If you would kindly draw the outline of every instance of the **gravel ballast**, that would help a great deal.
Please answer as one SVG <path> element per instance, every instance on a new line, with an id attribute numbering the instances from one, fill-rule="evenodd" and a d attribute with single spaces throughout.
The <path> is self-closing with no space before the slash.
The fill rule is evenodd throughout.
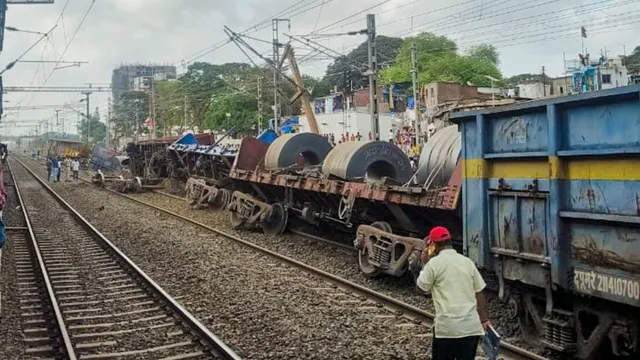
<path id="1" fill-rule="evenodd" d="M 185 201 L 157 193 L 147 192 L 134 195 L 135 198 L 171 211 L 207 225 L 250 241 L 255 244 L 295 259 L 387 295 L 404 302 L 433 313 L 435 311 L 432 299 L 421 294 L 416 291 L 413 279 L 408 275 L 401 278 L 386 276 L 373 279 L 365 276 L 361 273 L 358 266 L 357 253 L 345 250 L 335 246 L 292 233 L 284 234 L 280 236 L 266 236 L 258 229 L 254 231 L 246 230 L 235 230 L 230 226 L 229 213 L 224 211 L 213 211 L 205 209 L 192 209 Z M 485 292 L 488 298 L 487 306 L 494 325 L 507 342 L 526 347 L 519 338 L 519 331 L 517 322 L 504 318 L 504 305 L 491 292 Z"/>
<path id="2" fill-rule="evenodd" d="M 11 234 L 7 233 L 6 243 L 1 251 L 0 286 L 1 305 L 0 316 L 0 359 L 19 359 L 24 357 L 25 345 L 23 341 L 20 313 L 20 296 L 18 291 L 17 276 L 15 262 L 14 247 Z M 24 218 L 18 204 L 14 187 L 12 186 L 13 182 L 8 170 L 5 167 L 4 175 L 5 189 L 7 193 L 7 201 L 3 210 L 3 219 L 6 227 L 19 227 L 24 226 Z"/>
<path id="3" fill-rule="evenodd" d="M 411 324 L 382 309 L 378 309 L 369 302 L 333 289 L 325 282 L 248 248 L 149 208 L 99 190 L 87 184 L 63 184 L 54 184 L 54 188 L 95 226 L 102 231 L 145 271 L 224 341 L 237 351 L 240 356 L 249 359 L 425 359 L 429 348 L 429 330 L 424 326 Z M 256 237 L 256 234 L 239 233 L 242 238 Z M 361 307 L 373 308 L 365 311 Z"/>

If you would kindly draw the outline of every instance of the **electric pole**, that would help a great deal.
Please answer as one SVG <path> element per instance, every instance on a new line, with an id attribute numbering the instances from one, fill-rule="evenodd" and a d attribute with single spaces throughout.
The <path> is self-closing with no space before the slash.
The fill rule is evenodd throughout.
<path id="1" fill-rule="evenodd" d="M 377 62 L 376 39 L 375 18 L 375 14 L 367 14 L 368 53 L 369 76 L 370 98 L 371 122 L 371 127 L 375 140 L 380 140 L 379 119 L 377 97 Z"/>
<path id="2" fill-rule="evenodd" d="M 258 76 L 257 81 L 257 96 L 258 118 L 258 133 L 259 135 L 262 131 L 262 125 L 263 121 L 262 116 L 262 78 Z"/>
<path id="3" fill-rule="evenodd" d="M 56 125 L 59 129 L 59 114 L 60 110 L 57 109 L 55 110 L 56 114 Z"/>
<path id="4" fill-rule="evenodd" d="M 415 118 L 416 140 L 417 144 L 421 146 L 422 144 L 421 124 L 419 104 L 418 87 L 418 78 L 417 80 L 418 67 L 416 51 L 416 44 L 414 40 L 411 45 L 412 71 L 412 81 L 414 102 Z"/>
<path id="5" fill-rule="evenodd" d="M 542 72 L 543 90 L 543 97 L 546 97 L 546 79 L 545 70 L 545 66 L 542 66 Z"/>
<path id="6" fill-rule="evenodd" d="M 281 113 L 280 100 L 278 94 L 278 89 L 281 77 L 279 69 L 280 57 L 279 53 L 281 45 L 279 42 L 279 22 L 287 22 L 289 27 L 289 33 L 291 28 L 290 19 L 272 19 L 272 31 L 273 51 L 273 55 L 272 59 L 274 67 L 273 79 L 274 85 L 274 124 L 276 132 L 279 134 L 280 121 Z"/>
<path id="7" fill-rule="evenodd" d="M 109 92 L 108 97 L 107 111 L 106 126 L 106 143 L 107 149 L 111 149 L 110 136 L 110 131 L 111 131 L 110 127 L 111 121 L 110 116 L 111 118 L 111 95 Z"/>
<path id="8" fill-rule="evenodd" d="M 82 93 L 86 96 L 85 100 L 86 104 L 86 114 L 87 130 L 87 134 L 86 138 L 88 144 L 90 140 L 90 129 L 91 131 L 90 122 L 90 95 L 93 93 L 89 91 L 86 91 Z"/>
<path id="9" fill-rule="evenodd" d="M 156 133 L 155 135 L 156 130 L 155 115 L 155 91 L 154 82 L 155 75 L 154 77 L 154 72 L 152 69 L 152 75 L 150 78 L 150 86 L 149 117 L 150 139 L 155 139 Z"/>
<path id="10" fill-rule="evenodd" d="M 184 117 L 183 132 L 186 131 L 187 127 L 187 97 L 186 92 L 185 90 L 184 99 Z M 182 63 L 183 71 L 183 75 L 186 74 L 187 70 L 186 63 L 183 59 Z"/>

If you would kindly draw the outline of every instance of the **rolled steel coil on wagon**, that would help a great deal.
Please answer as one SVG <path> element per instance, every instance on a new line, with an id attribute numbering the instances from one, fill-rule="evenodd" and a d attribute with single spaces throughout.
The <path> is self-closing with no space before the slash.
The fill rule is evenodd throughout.
<path id="1" fill-rule="evenodd" d="M 454 171 L 461 152 L 461 135 L 458 131 L 457 125 L 451 125 L 436 132 L 425 144 L 420 156 L 416 176 L 416 180 L 420 185 L 439 186 L 445 186 L 448 182 Z"/>
<path id="2" fill-rule="evenodd" d="M 312 133 L 295 133 L 293 134 L 286 134 L 279 137 L 268 147 L 265 157 L 265 168 L 269 170 L 274 170 L 288 167 L 295 164 L 300 155 L 305 166 L 320 165 L 332 148 L 328 141 L 320 135 Z"/>
<path id="3" fill-rule="evenodd" d="M 407 156 L 396 146 L 388 142 L 382 141 L 362 141 L 358 142 L 345 142 L 336 146 L 325 158 L 322 170 L 325 175 L 332 175 L 340 178 L 349 180 L 363 177 L 365 181 L 372 182 L 378 181 L 385 177 L 396 180 L 397 182 L 405 183 L 412 177 L 412 172 L 411 165 Z"/>

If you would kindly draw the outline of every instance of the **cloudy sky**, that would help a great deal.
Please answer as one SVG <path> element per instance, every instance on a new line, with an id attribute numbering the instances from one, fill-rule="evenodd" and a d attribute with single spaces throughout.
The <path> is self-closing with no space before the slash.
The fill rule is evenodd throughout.
<path id="1" fill-rule="evenodd" d="M 54 70 L 55 64 L 19 63 L 3 75 L 4 86 L 83 86 L 90 83 L 94 86 L 109 85 L 113 68 L 124 63 L 144 63 L 175 64 L 182 73 L 182 66 L 196 60 L 218 63 L 249 60 L 234 44 L 216 46 L 227 39 L 223 31 L 224 25 L 255 38 L 271 41 L 271 17 L 290 18 L 291 29 L 283 22 L 280 32 L 295 35 L 310 34 L 333 34 L 366 28 L 366 13 L 376 13 L 377 31 L 382 35 L 403 37 L 422 31 L 430 31 L 456 39 L 462 52 L 478 43 L 493 43 L 500 52 L 500 66 L 504 76 L 528 72 L 539 73 L 543 65 L 550 75 L 560 75 L 563 71 L 563 50 L 569 58 L 575 58 L 581 49 L 580 26 L 584 25 L 589 33 L 585 44 L 592 56 L 605 48 L 609 56 L 619 55 L 640 45 L 640 38 L 636 35 L 640 27 L 640 0 L 321 0 L 55 0 L 55 4 L 35 5 L 9 5 L 5 25 L 27 31 L 46 32 L 55 26 L 54 30 L 24 56 L 22 60 L 71 61 L 87 61 L 80 66 Z M 4 133 L 28 133 L 38 121 L 55 117 L 54 108 L 31 110 L 26 106 L 74 104 L 79 107 L 80 93 L 9 93 L 4 96 L 5 114 L 0 131 Z M 42 36 L 37 34 L 6 31 L 0 62 L 1 67 L 16 59 Z M 321 44 L 339 53 L 346 53 L 366 38 L 362 36 L 334 36 L 317 39 Z M 303 73 L 318 76 L 322 75 L 329 61 L 326 55 L 316 55 L 307 58 L 300 67 Z M 59 113 L 61 121 L 55 129 L 74 132 L 78 114 L 70 109 Z M 97 106 L 102 114 L 107 114 L 108 94 L 91 95 L 91 112 Z M 270 44 L 247 38 L 258 51 L 270 56 Z M 309 53 L 310 49 L 298 48 L 299 57 Z"/>

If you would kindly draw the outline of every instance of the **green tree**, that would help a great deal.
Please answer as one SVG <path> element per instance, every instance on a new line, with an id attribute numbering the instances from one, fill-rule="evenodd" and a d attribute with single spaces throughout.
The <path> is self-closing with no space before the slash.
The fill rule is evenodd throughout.
<path id="1" fill-rule="evenodd" d="M 100 116 L 99 109 L 97 106 L 94 113 L 85 118 L 81 120 L 78 130 L 81 138 L 88 139 L 89 144 L 104 144 L 106 137 L 106 125 L 100 121 Z"/>
<path id="2" fill-rule="evenodd" d="M 248 70 L 250 65 L 242 63 L 227 63 L 219 65 L 201 62 L 197 62 L 190 65 L 186 73 L 180 78 L 187 100 L 192 121 L 190 125 L 202 127 L 204 125 L 206 116 L 211 107 L 214 96 L 225 93 L 229 88 L 229 82 L 235 82 L 235 76 L 239 74 L 244 70 Z"/>
<path id="3" fill-rule="evenodd" d="M 382 83 L 386 84 L 411 82 L 411 46 L 414 41 L 416 45 L 416 53 L 418 65 L 418 79 L 422 84 L 436 81 L 451 82 L 466 84 L 470 83 L 481 86 L 487 86 L 491 83 L 487 75 L 498 79 L 502 77 L 498 67 L 498 55 L 493 46 L 489 45 L 480 45 L 473 48 L 465 55 L 458 55 L 455 42 L 443 36 L 439 36 L 431 33 L 423 33 L 413 37 L 405 38 L 395 59 L 393 65 L 383 70 L 380 76 Z"/>
<path id="4" fill-rule="evenodd" d="M 147 93 L 138 91 L 126 92 L 114 103 L 114 114 L 110 120 L 114 124 L 115 132 L 115 138 L 117 139 L 133 137 L 134 133 L 143 133 L 147 131 L 144 123 L 148 116 L 149 110 L 149 97 Z"/>
<path id="5" fill-rule="evenodd" d="M 629 73 L 632 74 L 640 74 L 640 46 L 636 46 L 632 53 L 625 58 L 625 64 L 627 67 Z"/>
<path id="6" fill-rule="evenodd" d="M 326 74 L 323 80 L 326 84 L 326 93 L 319 93 L 312 97 L 318 97 L 326 95 L 336 86 L 342 92 L 345 84 L 344 75 L 347 71 L 351 71 L 352 85 L 354 89 L 356 89 L 368 86 L 368 81 L 364 74 L 368 67 L 368 46 L 366 40 L 357 47 L 346 55 L 337 59 L 327 67 Z M 403 43 L 401 38 L 382 36 L 377 36 L 376 40 L 378 64 L 382 65 L 392 62 L 396 57 Z"/>
<path id="7" fill-rule="evenodd" d="M 484 44 L 480 44 L 472 47 L 468 50 L 467 54 L 469 58 L 474 59 L 496 65 L 499 65 L 499 55 L 496 49 L 493 45 Z"/>
<path id="8" fill-rule="evenodd" d="M 257 107 L 255 99 L 244 94 L 240 93 L 231 93 L 227 95 L 218 97 L 213 100 L 207 120 L 206 127 L 218 130 L 227 130 L 233 127 L 235 132 L 246 134 L 257 127 Z"/>
<path id="9" fill-rule="evenodd" d="M 156 118 L 157 130 L 163 135 L 169 136 L 170 130 L 173 126 L 182 126 L 185 122 L 186 111 L 185 107 L 186 101 L 186 96 L 182 83 L 178 79 L 173 81 L 160 81 L 155 83 L 156 101 Z"/>

